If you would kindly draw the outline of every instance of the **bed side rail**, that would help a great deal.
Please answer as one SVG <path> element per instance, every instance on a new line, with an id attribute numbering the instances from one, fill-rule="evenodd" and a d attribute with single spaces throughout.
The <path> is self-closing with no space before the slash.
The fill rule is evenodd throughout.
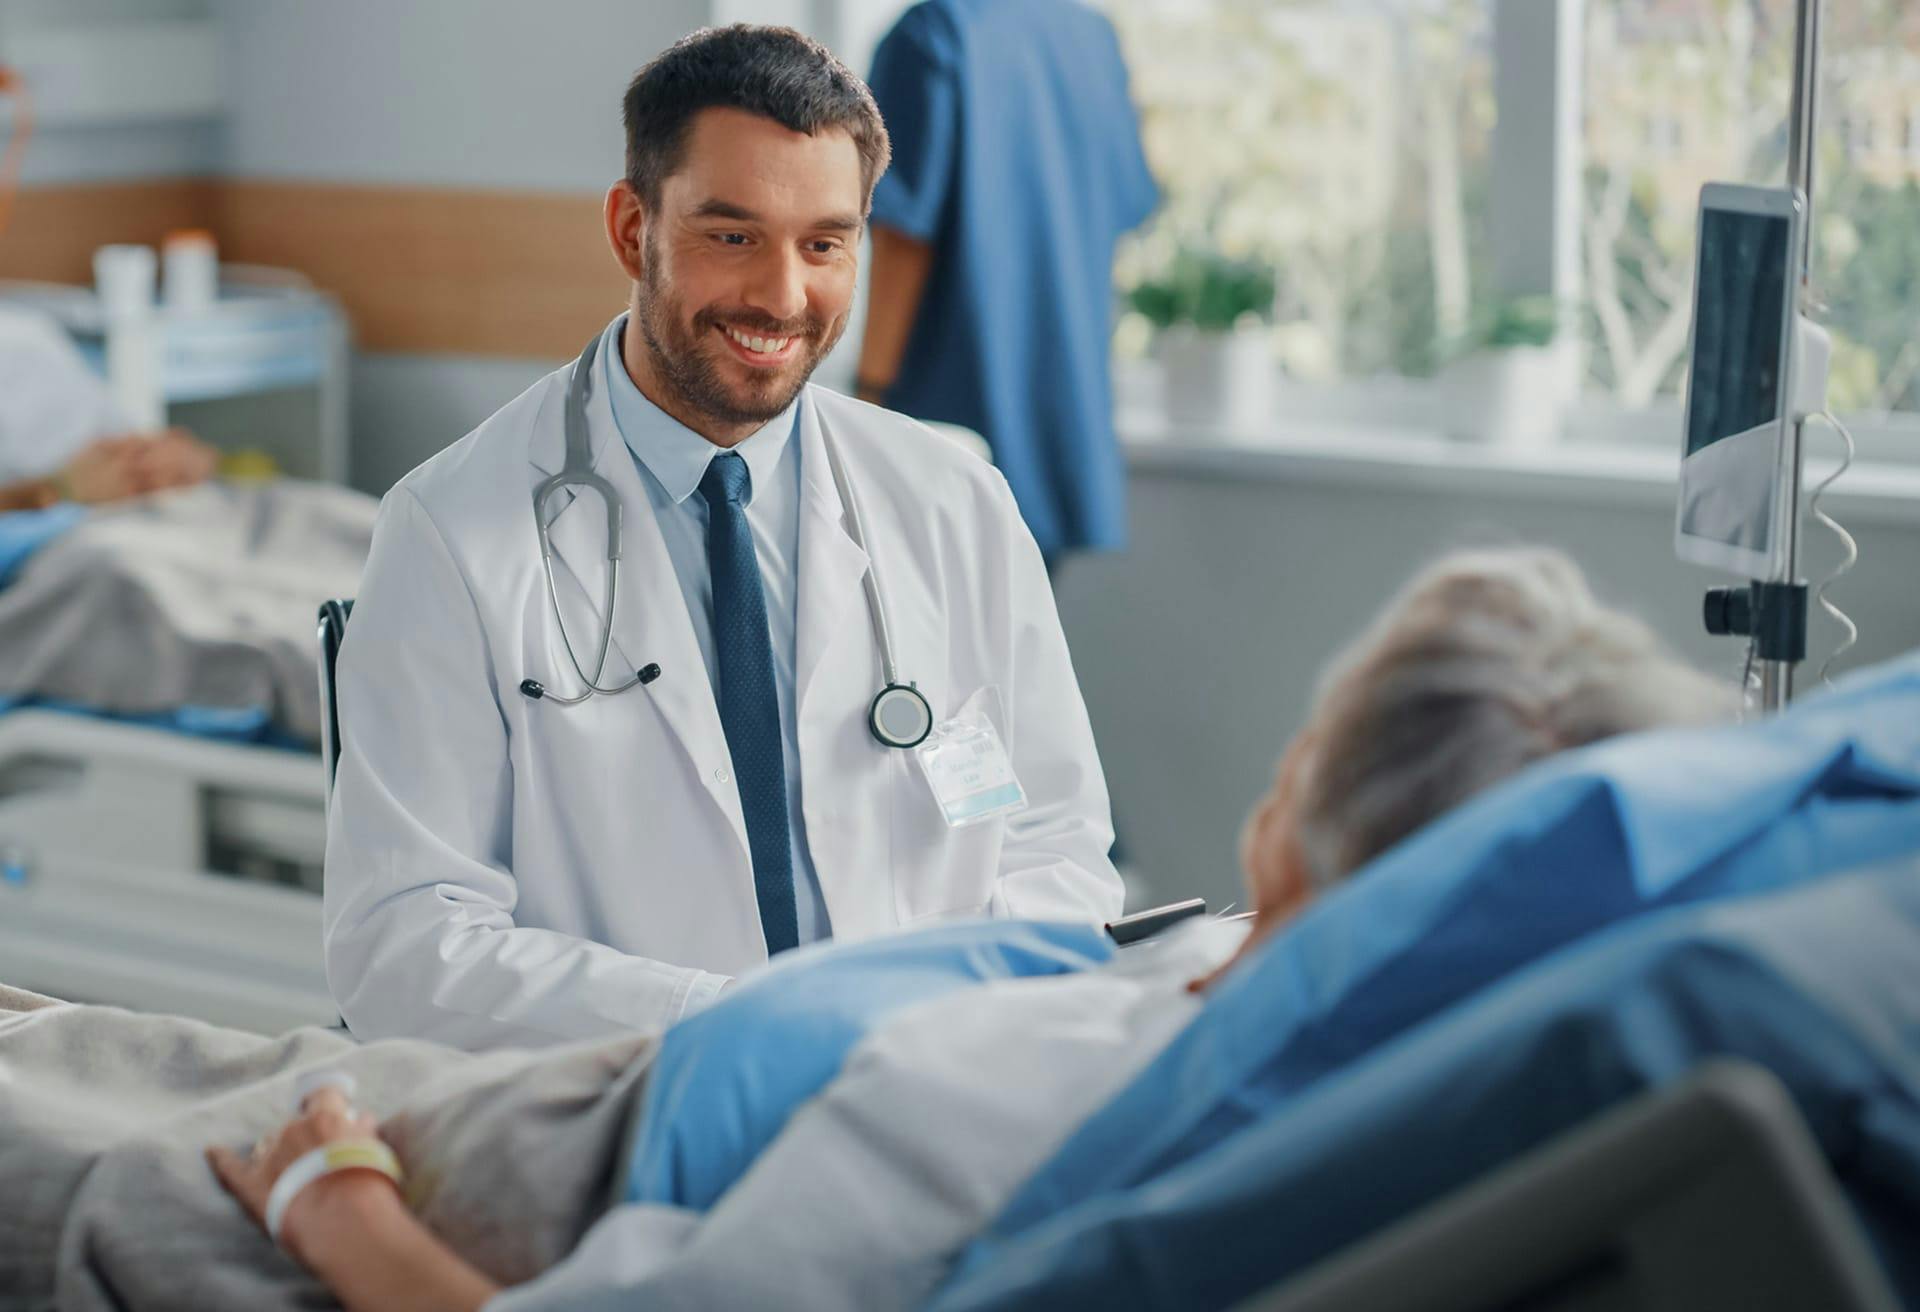
<path id="1" fill-rule="evenodd" d="M 1581 1126 L 1243 1305 L 1244 1312 L 1645 1312 L 1898 1312 L 1899 1305 L 1798 1112 L 1775 1076 L 1751 1063 L 1715 1059 L 1678 1086 L 1648 1093 Z"/>

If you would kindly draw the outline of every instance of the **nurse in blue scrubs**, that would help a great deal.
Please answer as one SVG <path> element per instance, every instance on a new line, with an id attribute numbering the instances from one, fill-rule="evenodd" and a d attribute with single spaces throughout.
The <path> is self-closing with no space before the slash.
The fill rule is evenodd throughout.
<path id="1" fill-rule="evenodd" d="M 1108 356 L 1113 308 L 1111 269 L 1116 240 L 1148 217 L 1159 198 L 1144 158 L 1126 70 L 1112 26 L 1095 9 L 1076 0 L 923 0 L 904 15 L 878 48 L 870 84 L 893 143 L 893 162 L 873 194 L 871 296 L 858 376 L 859 395 L 920 419 L 960 424 L 983 434 L 1048 562 L 1073 549 L 1116 549 L 1124 544 L 1124 472 L 1112 425 Z"/>

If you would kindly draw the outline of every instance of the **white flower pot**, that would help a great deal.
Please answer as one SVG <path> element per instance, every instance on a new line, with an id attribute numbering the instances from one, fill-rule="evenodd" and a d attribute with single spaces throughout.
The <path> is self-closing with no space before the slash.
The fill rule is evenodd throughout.
<path id="1" fill-rule="evenodd" d="M 1275 364 L 1266 327 L 1252 327 L 1225 333 L 1205 333 L 1189 325 L 1177 325 L 1159 332 L 1154 349 L 1163 371 L 1167 414 L 1174 437 L 1226 436 L 1252 440 L 1273 426 Z"/>
<path id="2" fill-rule="evenodd" d="M 1529 347 L 1522 346 L 1483 351 L 1448 365 L 1439 376 L 1448 393 L 1448 429 L 1452 435 L 1464 440 L 1517 448 L 1536 448 L 1550 444 L 1557 437 L 1571 393 L 1567 354 L 1553 346 Z"/>

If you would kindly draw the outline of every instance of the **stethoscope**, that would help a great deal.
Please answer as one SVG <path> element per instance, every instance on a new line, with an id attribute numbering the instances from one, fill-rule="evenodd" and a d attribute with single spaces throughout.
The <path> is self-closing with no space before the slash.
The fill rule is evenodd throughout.
<path id="1" fill-rule="evenodd" d="M 584 688 L 580 694 L 563 697 L 532 678 L 523 680 L 519 690 L 531 700 L 546 700 L 565 706 L 577 705 L 596 695 L 615 695 L 652 682 L 660 676 L 659 665 L 648 664 L 623 683 L 605 687 L 600 682 L 611 645 L 621 551 L 621 500 L 613 486 L 593 470 L 587 413 L 592 368 L 602 337 L 591 339 L 572 368 L 565 407 L 565 459 L 560 471 L 540 483 L 533 492 L 533 506 L 549 600 L 568 658 Z M 594 675 L 589 678 L 576 655 L 558 601 L 546 504 L 554 494 L 567 487 L 597 492 L 605 506 L 608 573 L 602 610 L 602 629 Z M 873 737 L 883 746 L 905 749 L 916 747 L 928 737 L 934 724 L 930 705 L 914 683 L 900 679 L 877 561 L 869 547 L 863 515 L 829 430 L 815 409 L 830 472 L 849 517 L 851 537 L 868 559 L 862 582 L 882 663 L 884 685 L 869 704 L 868 723 Z"/>

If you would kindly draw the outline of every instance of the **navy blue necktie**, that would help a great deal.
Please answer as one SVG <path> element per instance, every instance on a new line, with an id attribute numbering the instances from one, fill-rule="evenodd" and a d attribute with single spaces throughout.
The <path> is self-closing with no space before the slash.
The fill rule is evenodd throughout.
<path id="1" fill-rule="evenodd" d="M 707 540 L 713 604 L 713 633 L 717 655 L 719 711 L 745 818 L 759 912 L 770 956 L 799 944 L 782 734 L 763 586 L 746 511 L 751 495 L 751 475 L 740 455 L 725 451 L 712 459 L 698 489 L 709 509 Z"/>

